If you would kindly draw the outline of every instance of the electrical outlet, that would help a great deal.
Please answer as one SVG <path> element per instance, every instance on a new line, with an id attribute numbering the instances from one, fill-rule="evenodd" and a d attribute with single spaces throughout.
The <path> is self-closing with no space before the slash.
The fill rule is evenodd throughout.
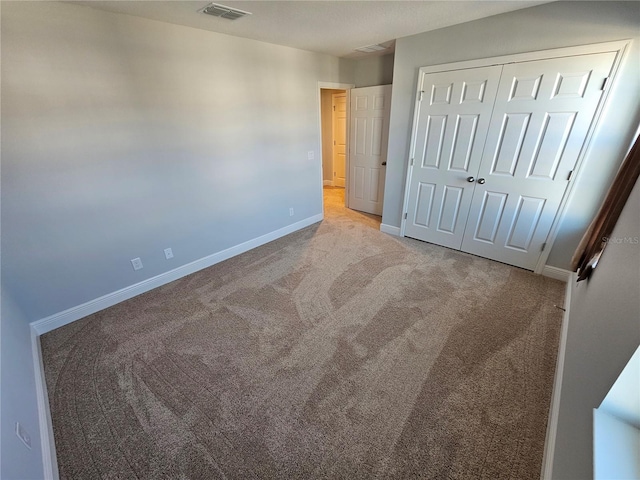
<path id="1" fill-rule="evenodd" d="M 294 216 L 294 209 L 292 206 L 289 210 L 289 214 L 290 216 Z"/>
<path id="2" fill-rule="evenodd" d="M 143 265 L 141 260 L 139 257 L 131 260 L 132 265 L 134 270 L 139 270 L 143 268 Z"/>
<path id="3" fill-rule="evenodd" d="M 24 443 L 27 448 L 31 449 L 32 447 L 31 442 L 31 438 L 29 434 L 23 426 L 18 422 L 16 422 L 15 428 L 15 432 L 18 437 Z"/>
<path id="4" fill-rule="evenodd" d="M 314 151 L 308 151 L 308 160 L 314 160 Z"/>
<path id="5" fill-rule="evenodd" d="M 164 251 L 165 257 L 167 260 L 173 258 L 174 254 L 173 256 L 172 249 L 170 248 L 165 248 Z"/>

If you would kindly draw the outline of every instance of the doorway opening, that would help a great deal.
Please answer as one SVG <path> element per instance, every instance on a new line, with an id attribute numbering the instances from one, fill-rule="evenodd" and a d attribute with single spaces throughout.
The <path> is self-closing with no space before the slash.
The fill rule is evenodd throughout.
<path id="1" fill-rule="evenodd" d="M 318 94 L 319 118 L 322 165 L 321 170 L 322 186 L 342 190 L 345 207 L 381 217 L 386 173 L 386 161 L 391 99 L 391 85 L 385 85 L 355 88 L 344 84 L 330 84 L 320 83 Z"/>
<path id="2" fill-rule="evenodd" d="M 320 88 L 321 130 L 322 154 L 322 182 L 324 190 L 333 190 L 331 197 L 339 200 L 341 206 L 346 206 L 345 198 L 347 167 L 347 154 L 348 150 L 347 141 L 347 127 L 348 93 L 346 89 L 332 88 Z"/>

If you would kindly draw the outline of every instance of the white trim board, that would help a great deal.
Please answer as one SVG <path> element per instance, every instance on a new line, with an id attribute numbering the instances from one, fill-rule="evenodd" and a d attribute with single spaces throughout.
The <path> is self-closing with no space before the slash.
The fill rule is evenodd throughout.
<path id="1" fill-rule="evenodd" d="M 223 261 L 323 220 L 323 214 L 317 214 L 282 228 L 232 247 L 194 261 L 169 271 L 135 284 L 39 320 L 35 321 L 30 324 L 36 335 L 41 335 L 89 315 L 146 292 Z"/>
<path id="2" fill-rule="evenodd" d="M 545 59 L 581 55 L 586 55 L 594 53 L 611 52 L 625 50 L 632 41 L 632 39 L 621 39 L 623 40 L 580 45 L 568 47 L 563 47 L 532 51 L 478 59 L 419 67 L 421 72 L 430 73 L 441 72 L 453 70 L 468 69 L 493 65 L 500 65 L 510 63 L 532 61 Z"/>
<path id="3" fill-rule="evenodd" d="M 563 378 L 563 373 L 566 349 L 572 291 L 576 283 L 577 275 L 570 271 L 570 276 L 567 281 L 564 305 L 565 312 L 563 316 L 556 365 L 554 382 L 548 418 L 546 435 L 541 474 L 541 480 L 552 480 L 552 472 L 560 406 L 561 389 Z"/>
<path id="4" fill-rule="evenodd" d="M 32 325 L 31 330 L 31 338 L 34 369 L 37 404 L 38 412 L 38 421 L 40 429 L 40 437 L 42 453 L 44 480 L 58 480 L 59 476 L 52 424 L 49 406 L 48 396 L 40 345 L 40 340 L 39 335 Z"/>
<path id="5" fill-rule="evenodd" d="M 381 222 L 380 229 L 381 232 L 396 236 L 401 236 L 400 233 L 400 229 L 401 228 L 390 225 L 382 223 Z"/>
<path id="6" fill-rule="evenodd" d="M 545 265 L 541 273 L 544 276 L 565 282 L 567 282 L 570 280 L 572 273 L 571 271 L 547 265 Z"/>

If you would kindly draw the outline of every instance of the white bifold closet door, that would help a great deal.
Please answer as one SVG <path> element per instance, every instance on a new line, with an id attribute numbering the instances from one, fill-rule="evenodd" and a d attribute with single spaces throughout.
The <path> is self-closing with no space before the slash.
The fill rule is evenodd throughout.
<path id="1" fill-rule="evenodd" d="M 422 75 L 423 97 L 418 109 L 418 121 L 413 140 L 414 163 L 411 174 L 405 235 L 468 252 L 531 270 L 536 266 L 601 98 L 604 82 L 610 73 L 616 54 L 611 52 L 515 63 L 481 68 Z"/>
<path id="2" fill-rule="evenodd" d="M 405 230 L 405 235 L 452 248 L 460 249 L 472 199 L 475 183 L 469 182 L 468 178 L 475 178 L 479 168 L 501 73 L 502 66 L 489 67 L 430 74 L 423 77 L 421 86 L 422 94 L 414 140 L 415 153 L 409 195 L 409 205 Z"/>

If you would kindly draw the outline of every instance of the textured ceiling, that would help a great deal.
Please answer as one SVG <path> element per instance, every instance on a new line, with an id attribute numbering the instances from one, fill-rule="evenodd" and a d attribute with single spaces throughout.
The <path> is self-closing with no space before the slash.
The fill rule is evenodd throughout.
<path id="1" fill-rule="evenodd" d="M 70 2 L 83 4 L 98 9 L 132 15 L 291 47 L 343 57 L 359 57 L 367 54 L 353 52 L 356 48 L 372 44 L 391 42 L 398 38 L 545 3 L 550 0 L 491 1 L 487 0 L 463 1 L 274 1 L 267 0 L 255 1 L 220 0 L 216 3 L 251 12 L 252 15 L 233 21 L 205 15 L 197 12 L 211 2 L 203 1 L 146 1 L 92 1 Z"/>

